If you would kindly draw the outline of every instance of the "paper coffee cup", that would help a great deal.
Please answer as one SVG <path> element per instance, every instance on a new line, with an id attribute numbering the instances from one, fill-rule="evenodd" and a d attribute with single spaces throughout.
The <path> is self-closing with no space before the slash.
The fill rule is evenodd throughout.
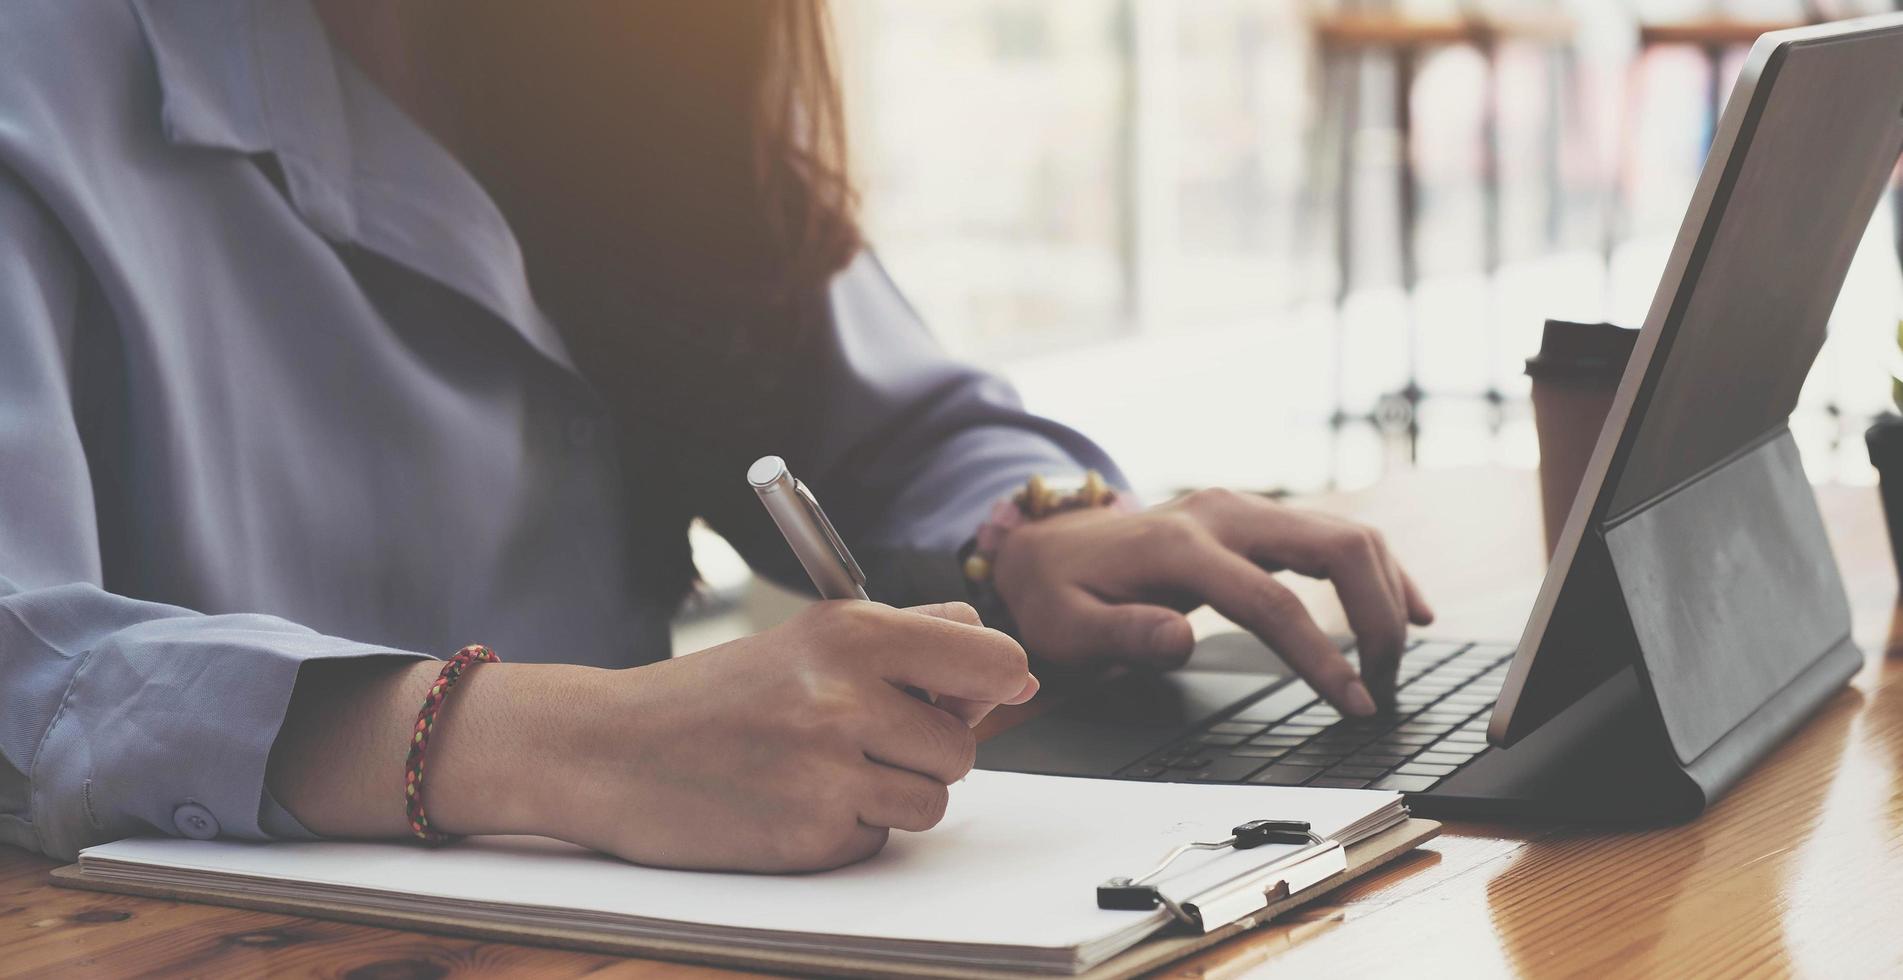
<path id="1" fill-rule="evenodd" d="M 1550 559 L 1579 489 L 1588 462 L 1599 437 L 1639 331 L 1610 324 L 1546 320 L 1539 352 L 1526 360 L 1526 373 L 1532 380 L 1532 399 L 1540 456 L 1539 468 L 1546 548 Z"/>

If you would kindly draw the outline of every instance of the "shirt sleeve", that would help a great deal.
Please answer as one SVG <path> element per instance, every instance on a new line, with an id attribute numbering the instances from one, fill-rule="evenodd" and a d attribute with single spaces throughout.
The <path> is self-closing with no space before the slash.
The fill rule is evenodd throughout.
<path id="1" fill-rule="evenodd" d="M 811 487 L 866 572 L 872 597 L 898 605 L 965 598 L 966 591 L 954 556 L 974 533 L 994 502 L 1034 474 L 1068 477 L 1094 467 L 1116 486 L 1128 486 L 1112 460 L 1090 440 L 1066 426 L 1027 412 L 1009 383 L 948 356 L 872 254 L 863 252 L 832 284 L 821 368 L 812 385 L 821 399 L 817 422 L 783 453 L 795 473 Z M 811 588 L 757 501 L 708 516 L 710 521 L 758 570 L 799 589 Z"/>
<path id="2" fill-rule="evenodd" d="M 326 636 L 266 614 L 210 615 L 111 593 L 104 588 L 90 471 L 75 408 L 74 357 L 84 272 L 71 244 L 51 215 L 14 180 L 0 171 L 0 454 L 0 841 L 68 859 L 86 845 L 138 834 L 261 839 L 308 835 L 263 789 L 267 762 L 302 663 L 318 658 L 419 655 Z"/>

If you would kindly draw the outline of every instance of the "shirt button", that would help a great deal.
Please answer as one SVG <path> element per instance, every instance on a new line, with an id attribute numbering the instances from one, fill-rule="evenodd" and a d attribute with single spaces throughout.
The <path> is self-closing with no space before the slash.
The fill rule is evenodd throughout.
<path id="1" fill-rule="evenodd" d="M 589 448 L 594 444 L 596 433 L 596 425 L 593 419 L 583 416 L 577 416 L 570 419 L 567 426 L 567 435 L 571 444 L 578 448 Z"/>
<path id="2" fill-rule="evenodd" d="M 177 807 L 174 812 L 174 824 L 179 833 L 188 838 L 203 840 L 214 839 L 220 832 L 220 824 L 208 808 L 196 803 L 186 803 Z"/>

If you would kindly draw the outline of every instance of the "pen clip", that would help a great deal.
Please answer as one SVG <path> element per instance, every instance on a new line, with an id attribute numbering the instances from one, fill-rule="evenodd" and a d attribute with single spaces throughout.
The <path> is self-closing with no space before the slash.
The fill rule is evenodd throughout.
<path id="1" fill-rule="evenodd" d="M 794 477 L 791 481 L 794 492 L 804 503 L 822 530 L 829 544 L 855 584 L 863 590 L 867 580 L 863 572 L 814 496 L 800 480 Z"/>

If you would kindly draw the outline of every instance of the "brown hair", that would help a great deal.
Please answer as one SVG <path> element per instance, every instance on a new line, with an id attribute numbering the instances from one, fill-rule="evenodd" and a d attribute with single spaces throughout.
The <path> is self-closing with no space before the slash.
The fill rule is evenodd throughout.
<path id="1" fill-rule="evenodd" d="M 617 276 L 654 268 L 743 289 L 759 300 L 777 300 L 822 281 L 840 268 L 859 247 L 841 101 L 828 13 L 823 0 L 586 0 L 533 4 L 510 0 L 473 0 L 451 5 L 449 29 L 464 93 L 460 147 L 518 229 L 535 276 L 561 252 L 565 259 L 620 265 Z M 645 260 L 631 269 L 622 258 Z"/>
<path id="2" fill-rule="evenodd" d="M 746 461 L 803 419 L 780 398 L 814 362 L 826 284 L 860 248 L 830 19 L 823 0 L 470 0 L 452 5 L 446 30 L 464 103 L 456 147 L 499 203 L 519 239 L 537 300 L 561 330 L 580 366 L 620 418 L 626 456 L 668 465 L 667 489 L 648 485 L 640 509 L 656 526 L 639 529 L 644 562 L 663 561 L 668 588 L 684 591 L 691 578 L 683 531 L 701 507 L 707 480 L 737 481 Z"/>

